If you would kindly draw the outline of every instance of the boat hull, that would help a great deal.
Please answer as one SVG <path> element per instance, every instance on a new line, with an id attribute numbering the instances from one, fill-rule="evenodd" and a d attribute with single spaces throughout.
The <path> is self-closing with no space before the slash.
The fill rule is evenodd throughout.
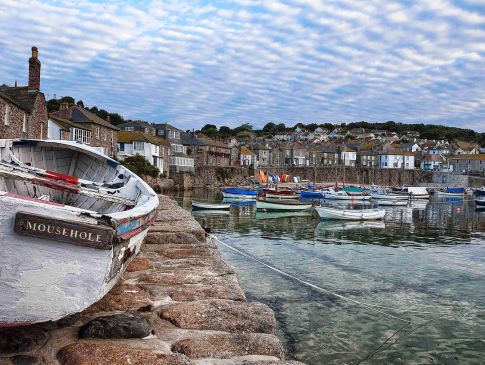
<path id="1" fill-rule="evenodd" d="M 299 211 L 308 210 L 312 208 L 312 204 L 306 204 L 302 203 L 296 204 L 289 204 L 273 202 L 256 200 L 256 209 L 259 210 L 285 211 Z"/>
<path id="2" fill-rule="evenodd" d="M 301 190 L 300 195 L 302 198 L 318 198 L 323 199 L 325 196 L 326 195 L 322 192 L 316 191 L 302 191 Z"/>
<path id="3" fill-rule="evenodd" d="M 235 193 L 230 193 L 224 192 L 222 193 L 224 198 L 234 199 L 249 200 L 251 199 L 254 200 L 257 198 L 257 195 L 251 195 Z"/>
<path id="4" fill-rule="evenodd" d="M 375 209 L 353 210 L 338 209 L 334 208 L 322 207 L 315 207 L 314 214 L 317 217 L 321 220 L 329 219 L 350 220 L 355 220 L 359 221 L 364 220 L 376 220 L 383 219 L 385 215 L 385 209 Z"/>
<path id="5" fill-rule="evenodd" d="M 375 193 L 371 193 L 371 195 L 372 199 L 381 200 L 403 200 L 405 201 L 409 200 L 409 196 L 408 195 L 400 194 L 385 194 Z"/>
<path id="6" fill-rule="evenodd" d="M 325 195 L 325 199 L 328 200 L 340 200 L 351 201 L 370 200 L 372 196 L 366 195 L 343 195 L 326 193 Z"/>
<path id="7" fill-rule="evenodd" d="M 192 209 L 201 210 L 226 210 L 230 209 L 231 204 L 213 204 L 200 202 L 192 201 Z"/>
<path id="8" fill-rule="evenodd" d="M 268 193 L 269 192 L 265 193 L 266 198 L 275 199 L 279 199 L 283 200 L 290 199 L 298 199 L 298 195 L 294 194 L 288 195 L 290 194 L 282 194 Z"/>
<path id="9" fill-rule="evenodd" d="M 475 200 L 475 205 L 476 203 L 477 207 L 485 207 L 485 200 Z"/>
<path id="10" fill-rule="evenodd" d="M 378 205 L 383 206 L 407 206 L 408 204 L 408 200 L 393 200 L 379 199 L 381 200 L 376 200 Z"/>

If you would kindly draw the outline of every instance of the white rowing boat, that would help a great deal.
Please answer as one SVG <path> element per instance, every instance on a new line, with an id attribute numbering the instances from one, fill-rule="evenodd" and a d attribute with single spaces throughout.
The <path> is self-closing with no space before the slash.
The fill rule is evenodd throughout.
<path id="1" fill-rule="evenodd" d="M 367 200 L 371 199 L 371 196 L 367 195 L 350 195 L 345 191 L 342 190 L 338 191 L 331 190 L 327 190 L 324 194 L 324 199 L 327 200 L 339 200 L 356 201 L 360 201 Z"/>
<path id="2" fill-rule="evenodd" d="M 208 203 L 194 201 L 193 200 L 191 204 L 193 209 L 208 210 L 225 210 L 230 209 L 231 204 L 228 203 L 224 204 L 225 203 L 220 204 Z"/>
<path id="3" fill-rule="evenodd" d="M 357 210 L 349 209 L 341 209 L 330 207 L 326 207 L 322 206 L 320 207 L 315 207 L 314 214 L 317 217 L 321 220 L 324 219 L 356 220 L 376 220 L 384 218 L 386 212 L 385 209 L 361 209 Z"/>
<path id="4" fill-rule="evenodd" d="M 0 140 L 0 284 L 0 326 L 12 326 L 54 320 L 83 310 L 103 297 L 116 283 L 131 260 L 137 254 L 150 226 L 155 220 L 159 201 L 154 191 L 139 177 L 93 148 L 72 141 Z"/>
<path id="5" fill-rule="evenodd" d="M 267 210 L 290 211 L 298 211 L 307 210 L 312 208 L 312 203 L 306 203 L 287 200 L 288 201 L 277 200 L 279 199 L 272 200 L 268 199 L 262 200 L 258 199 L 256 202 L 256 210 Z"/>
<path id="6" fill-rule="evenodd" d="M 376 201 L 379 206 L 407 206 L 408 204 L 408 200 L 396 200 L 380 199 L 376 200 Z"/>
<path id="7" fill-rule="evenodd" d="M 394 193 L 390 190 L 389 189 L 386 189 L 382 190 L 374 191 L 370 194 L 372 198 L 372 199 L 381 200 L 379 201 L 386 200 L 402 200 L 406 201 L 409 200 L 410 196 L 406 193 Z"/>

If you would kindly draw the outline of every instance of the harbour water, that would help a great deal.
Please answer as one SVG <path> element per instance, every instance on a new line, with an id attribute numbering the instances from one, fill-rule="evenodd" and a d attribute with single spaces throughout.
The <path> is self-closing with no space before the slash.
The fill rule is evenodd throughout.
<path id="1" fill-rule="evenodd" d="M 315 287 L 287 277 L 221 244 L 220 249 L 226 261 L 235 266 L 240 276 L 241 285 L 249 299 L 267 303 L 275 312 L 279 327 L 279 335 L 286 345 L 288 357 L 310 364 L 485 364 L 485 212 L 476 211 L 473 201 L 459 198 L 434 198 L 429 201 L 417 201 L 406 207 L 388 207 L 384 222 L 318 222 L 308 214 L 256 212 L 255 206 L 245 201 L 231 207 L 229 212 L 195 212 L 196 220 L 210 227 L 221 241 L 265 263 L 292 275 Z M 223 199 L 216 191 L 182 192 L 174 198 L 185 208 L 190 209 L 191 199 L 214 202 Z"/>

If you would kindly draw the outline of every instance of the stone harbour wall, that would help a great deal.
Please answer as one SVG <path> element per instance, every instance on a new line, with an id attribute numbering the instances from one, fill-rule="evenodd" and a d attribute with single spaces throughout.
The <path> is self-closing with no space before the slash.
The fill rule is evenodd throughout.
<path id="1" fill-rule="evenodd" d="M 189 172 L 171 173 L 169 178 L 173 179 L 179 190 L 189 190 L 195 188 L 211 187 L 223 184 L 228 185 L 236 185 L 245 183 L 250 176 L 254 174 L 254 171 L 245 167 L 227 166 L 223 167 L 207 166 L 197 166 L 194 172 Z"/>
<path id="2" fill-rule="evenodd" d="M 55 322 L 44 323 L 32 326 L 0 329 L 0 365 L 37 365 L 42 364 L 65 365 L 288 365 L 302 364 L 295 361 L 285 361 L 283 347 L 276 335 L 276 321 L 272 310 L 264 304 L 246 301 L 245 295 L 240 287 L 234 268 L 224 262 L 216 246 L 205 239 L 205 232 L 189 213 L 177 206 L 176 202 L 164 196 L 160 196 L 159 216 L 156 223 L 151 229 L 139 255 L 130 264 L 119 283 L 102 299 L 83 312 Z"/>

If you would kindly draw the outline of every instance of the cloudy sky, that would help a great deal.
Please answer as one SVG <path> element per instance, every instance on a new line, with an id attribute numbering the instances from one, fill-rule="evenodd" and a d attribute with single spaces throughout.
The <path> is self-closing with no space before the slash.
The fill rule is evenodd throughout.
<path id="1" fill-rule="evenodd" d="M 157 122 L 170 122 L 184 129 L 199 127 L 206 123 L 234 126 L 247 121 L 258 127 L 269 121 L 284 122 L 326 122 L 373 121 L 432 122 L 485 130 L 485 0 L 447 1 L 346 0 L 338 1 L 310 0 L 224 0 L 110 1 L 84 0 L 34 1 L 0 0 L 0 83 L 26 83 L 28 58 L 32 44 L 38 46 L 42 65 L 42 89 L 49 97 L 69 95 L 129 118 L 139 118 Z"/>

